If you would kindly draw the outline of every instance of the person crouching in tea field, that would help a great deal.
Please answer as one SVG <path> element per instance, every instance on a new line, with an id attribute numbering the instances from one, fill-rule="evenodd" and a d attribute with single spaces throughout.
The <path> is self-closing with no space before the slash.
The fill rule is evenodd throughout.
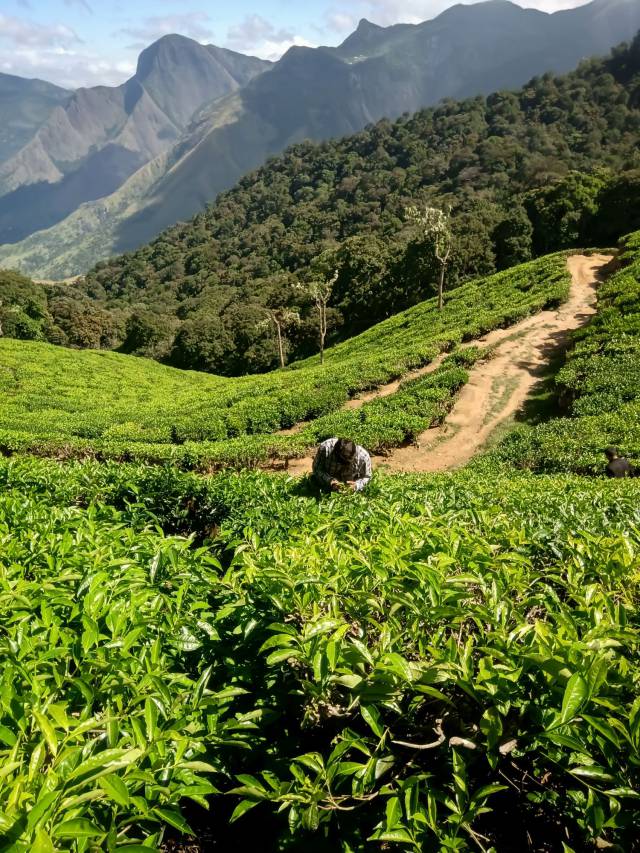
<path id="1" fill-rule="evenodd" d="M 362 491 L 370 481 L 372 476 L 372 467 L 370 455 L 365 449 L 350 440 L 341 438 L 332 438 L 323 442 L 319 447 L 313 463 L 313 476 L 320 486 L 335 491 L 346 490 Z"/>
<path id="2" fill-rule="evenodd" d="M 614 447 L 608 447 L 604 452 L 608 460 L 605 470 L 606 475 L 611 478 L 625 478 L 638 476 L 638 472 L 634 468 L 628 460 L 620 455 L 620 451 Z"/>

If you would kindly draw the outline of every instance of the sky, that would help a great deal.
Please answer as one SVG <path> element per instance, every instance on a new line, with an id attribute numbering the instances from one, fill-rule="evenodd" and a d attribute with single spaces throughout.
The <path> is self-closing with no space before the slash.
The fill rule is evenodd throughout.
<path id="1" fill-rule="evenodd" d="M 353 31 L 362 17 L 381 25 L 403 22 L 414 23 L 433 18 L 457 0 L 298 0 L 133 0 L 0 0 L 0 72 L 26 77 L 38 77 L 68 88 L 97 85 L 118 85 L 134 73 L 138 54 L 153 41 L 167 33 L 180 33 L 204 43 L 210 43 L 269 59 L 277 59 L 292 45 L 336 45 Z M 587 0 L 516 0 L 519 5 L 551 12 L 583 5 Z"/>

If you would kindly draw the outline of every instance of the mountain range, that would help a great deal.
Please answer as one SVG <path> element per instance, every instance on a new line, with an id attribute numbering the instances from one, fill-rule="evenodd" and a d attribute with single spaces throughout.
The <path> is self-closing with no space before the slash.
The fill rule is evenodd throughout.
<path id="1" fill-rule="evenodd" d="M 605 53 L 618 42 L 631 39 L 640 26 L 640 4 L 635 0 L 598 0 L 572 10 L 549 14 L 520 7 L 506 0 L 493 0 L 468 6 L 458 4 L 425 24 L 379 27 L 365 20 L 338 48 L 292 48 L 274 65 L 176 36 L 167 36 L 142 53 L 136 75 L 121 87 L 80 90 L 55 107 L 27 143 L 0 165 L 0 245 L 0 263 L 46 278 L 59 278 L 84 272 L 101 258 L 142 245 L 168 226 L 193 216 L 242 176 L 291 144 L 306 139 L 321 140 L 353 133 L 384 117 L 393 118 L 447 98 L 460 98 L 518 87 L 537 74 L 570 71 L 582 58 Z"/>
<path id="2" fill-rule="evenodd" d="M 182 36 L 171 36 L 159 40 L 140 55 L 136 74 L 121 86 L 86 88 L 62 96 L 27 142 L 0 165 L 0 242 L 13 242 L 59 221 L 83 203 L 112 193 L 144 164 L 175 144 L 197 110 L 207 103 L 236 90 L 270 65 L 263 61 L 212 46 L 204 46 Z M 23 109 L 43 112 L 41 88 L 32 83 L 21 98 Z M 47 88 L 48 103 L 53 103 L 54 97 Z"/>

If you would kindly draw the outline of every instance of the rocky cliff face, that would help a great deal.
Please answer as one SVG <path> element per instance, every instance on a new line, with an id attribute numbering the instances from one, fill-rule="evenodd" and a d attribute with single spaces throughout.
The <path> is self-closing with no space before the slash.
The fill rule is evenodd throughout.
<path id="1" fill-rule="evenodd" d="M 141 54 L 135 76 L 121 86 L 81 89 L 53 108 L 47 119 L 28 142 L 0 166 L 0 242 L 15 242 L 42 228 L 51 226 L 74 211 L 80 204 L 112 193 L 135 171 L 175 143 L 195 113 L 206 104 L 241 87 L 270 65 L 263 61 L 210 46 L 204 46 L 181 36 L 166 36 Z"/>
<path id="2" fill-rule="evenodd" d="M 55 108 L 64 104 L 70 100 L 72 93 L 49 83 L 35 79 L 27 79 L 0 73 L 0 164 L 12 157 L 31 140 L 38 130 L 47 120 Z"/>

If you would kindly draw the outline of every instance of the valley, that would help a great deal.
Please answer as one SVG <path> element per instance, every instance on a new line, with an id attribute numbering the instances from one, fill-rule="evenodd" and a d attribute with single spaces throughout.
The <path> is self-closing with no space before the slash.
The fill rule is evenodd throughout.
<path id="1" fill-rule="evenodd" d="M 419 25 L 378 27 L 365 20 L 338 48 L 291 48 L 274 66 L 218 48 L 175 37 L 160 40 L 142 53 L 136 75 L 116 91 L 84 90 L 19 152 L 0 166 L 0 262 L 37 278 L 66 278 L 86 272 L 102 259 L 143 246 L 167 228 L 194 216 L 271 156 L 305 140 L 322 141 L 353 134 L 382 119 L 393 119 L 450 98 L 463 99 L 521 87 L 535 76 L 566 73 L 587 57 L 602 55 L 640 30 L 640 8 L 634 0 L 599 0 L 551 15 L 521 8 L 508 0 L 492 0 L 474 5 L 458 5 Z M 60 162 L 72 159 L 74 166 L 68 176 L 60 171 Z M 87 126 L 95 136 L 95 152 L 88 154 L 90 136 L 82 131 Z M 73 180 L 77 169 L 84 170 L 84 178 Z"/>
<path id="2" fill-rule="evenodd" d="M 0 74 L 1 231 L 35 228 L 26 239 L 0 247 L 0 364 L 0 853 L 208 853 L 235 849 L 269 853 L 472 853 L 639 853 L 640 739 L 640 38 L 640 6 L 628 0 L 597 0 L 554 15 L 494 0 L 448 8 L 431 22 L 382 26 L 364 20 L 338 48 L 293 47 L 274 63 L 171 34 L 146 49 L 127 84 L 74 91 Z M 351 439 L 372 455 L 374 476 L 359 492 L 341 458 L 326 489 L 310 474 L 318 445 L 331 437 Z M 114 158 L 115 192 L 98 199 L 86 176 L 87 156 Z M 87 200 L 44 232 L 39 226 L 84 195 Z M 631 476 L 608 477 L 606 448 Z"/>

